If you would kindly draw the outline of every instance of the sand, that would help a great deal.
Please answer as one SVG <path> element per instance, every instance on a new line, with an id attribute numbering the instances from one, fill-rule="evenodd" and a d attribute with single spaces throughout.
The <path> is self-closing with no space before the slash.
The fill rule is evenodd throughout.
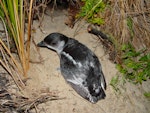
<path id="1" fill-rule="evenodd" d="M 92 104 L 81 97 L 66 83 L 60 72 L 59 67 L 59 58 L 57 54 L 53 51 L 49 50 L 45 48 L 38 48 L 38 53 L 34 43 L 31 44 L 31 61 L 34 62 L 40 61 L 40 56 L 43 62 L 37 63 L 30 63 L 30 70 L 28 74 L 29 78 L 26 83 L 26 88 L 25 90 L 28 96 L 33 94 L 38 95 L 47 90 L 56 92 L 59 97 L 64 99 L 58 100 L 50 101 L 41 104 L 37 106 L 37 111 L 40 113 L 150 113 L 150 101 L 143 96 L 144 91 L 150 91 L 150 87 L 149 82 L 144 82 L 143 85 L 134 85 L 130 83 L 126 83 L 120 94 L 116 94 L 114 90 L 110 84 L 112 77 L 116 76 L 118 72 L 117 71 L 114 64 L 109 61 L 108 56 L 104 51 L 102 46 L 97 37 L 93 35 L 88 33 L 87 30 L 88 23 L 81 21 L 77 23 L 73 29 L 70 28 L 63 23 L 66 17 L 66 10 L 55 10 L 52 17 L 48 15 L 45 15 L 42 25 L 41 29 L 38 28 L 39 22 L 34 20 L 33 27 L 35 30 L 32 35 L 33 39 L 36 43 L 40 42 L 44 37 L 53 32 L 57 32 L 62 33 L 69 37 L 71 37 L 79 41 L 84 44 L 88 47 L 96 54 L 99 59 L 101 63 L 102 67 L 107 83 L 106 98 L 97 102 L 96 104 Z M 35 109 L 31 112 L 35 113 Z"/>

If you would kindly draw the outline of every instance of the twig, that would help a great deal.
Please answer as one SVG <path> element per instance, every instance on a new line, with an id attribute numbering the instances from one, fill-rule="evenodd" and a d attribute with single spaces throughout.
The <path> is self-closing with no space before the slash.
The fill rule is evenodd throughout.
<path id="1" fill-rule="evenodd" d="M 107 49 L 112 47 L 113 43 L 112 42 L 108 37 L 108 36 L 104 34 L 104 33 L 99 30 L 95 29 L 92 25 L 89 25 L 87 28 L 88 32 L 95 35 L 99 37 L 99 38 L 102 42 L 103 44 Z"/>
<path id="2" fill-rule="evenodd" d="M 99 30 L 98 30 L 91 25 L 90 24 L 87 28 L 88 32 L 97 36 L 100 40 L 105 48 L 106 52 L 110 53 L 109 54 L 109 59 L 115 63 L 120 63 L 121 62 L 119 56 L 118 58 L 118 54 L 115 48 L 115 44 L 113 43 L 109 37 Z"/>

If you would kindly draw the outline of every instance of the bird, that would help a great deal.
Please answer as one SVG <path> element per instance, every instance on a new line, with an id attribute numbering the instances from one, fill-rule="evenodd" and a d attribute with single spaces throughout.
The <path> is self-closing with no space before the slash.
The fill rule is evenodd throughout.
<path id="1" fill-rule="evenodd" d="M 61 33 L 55 32 L 53 32 L 45 37 L 42 41 L 37 44 L 38 47 L 45 47 L 56 52 L 57 52 L 58 55 L 60 59 L 60 70 L 62 75 L 67 83 L 82 97 L 92 103 L 96 103 L 100 100 L 105 98 L 106 96 L 105 92 L 106 88 L 106 83 L 105 79 L 100 62 L 97 56 L 86 46 L 75 39 L 68 37 Z"/>

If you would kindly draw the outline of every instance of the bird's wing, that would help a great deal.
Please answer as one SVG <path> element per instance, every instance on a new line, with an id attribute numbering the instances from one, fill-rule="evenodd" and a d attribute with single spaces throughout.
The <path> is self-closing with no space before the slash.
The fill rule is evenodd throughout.
<path id="1" fill-rule="evenodd" d="M 93 100 L 93 98 L 90 93 L 87 87 L 86 87 L 82 84 L 78 82 L 75 80 L 67 80 L 67 81 L 76 92 L 85 99 L 94 103 L 95 103 Z"/>

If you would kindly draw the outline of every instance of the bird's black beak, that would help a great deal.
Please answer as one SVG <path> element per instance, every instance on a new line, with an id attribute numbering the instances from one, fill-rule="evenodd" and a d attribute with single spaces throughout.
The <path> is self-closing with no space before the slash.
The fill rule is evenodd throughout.
<path id="1" fill-rule="evenodd" d="M 43 41 L 40 42 L 36 45 L 39 47 L 46 47 L 46 43 Z"/>

